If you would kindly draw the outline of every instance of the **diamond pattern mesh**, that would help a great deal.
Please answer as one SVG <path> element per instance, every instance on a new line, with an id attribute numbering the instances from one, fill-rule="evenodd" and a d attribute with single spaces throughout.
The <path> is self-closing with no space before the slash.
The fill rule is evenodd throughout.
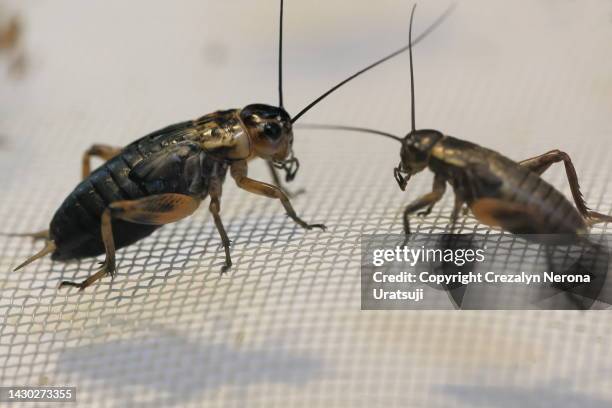
<path id="1" fill-rule="evenodd" d="M 229 178 L 224 186 L 221 213 L 231 239 L 234 268 L 226 275 L 219 274 L 224 254 L 206 205 L 189 219 L 164 227 L 145 240 L 118 252 L 118 277 L 105 279 L 83 292 L 56 289 L 62 279 L 83 279 L 97 268 L 94 260 L 67 263 L 37 262 L 16 273 L 10 270 L 41 246 L 26 239 L 0 237 L 0 384 L 5 385 L 77 385 L 79 406 L 247 406 L 550 407 L 608 407 L 611 401 L 610 316 L 605 312 L 456 312 L 360 311 L 359 286 L 360 236 L 400 232 L 402 206 L 430 188 L 431 176 L 423 174 L 411 180 L 407 193 L 400 192 L 391 174 L 399 155 L 394 142 L 364 135 L 296 130 L 296 153 L 303 165 L 293 188 L 307 188 L 293 203 L 304 220 L 327 223 L 328 232 L 303 231 L 284 215 L 280 204 L 239 191 Z M 275 103 L 275 2 L 219 2 L 105 1 L 91 2 L 42 0 L 18 5 L 25 19 L 25 42 L 29 62 L 24 80 L 4 78 L 0 95 L 0 130 L 5 136 L 0 151 L 0 218 L 3 232 L 34 231 L 45 228 L 55 209 L 78 180 L 81 153 L 94 142 L 122 145 L 156 128 L 221 108 L 237 107 L 255 101 Z M 612 211 L 610 144 L 612 6 L 609 2 L 481 1 L 462 3 L 448 22 L 415 49 L 418 127 L 432 127 L 499 150 L 518 160 L 560 147 L 573 157 L 588 204 L 603 213 Z M 405 42 L 410 4 L 403 2 L 288 2 L 286 6 L 286 105 L 292 113 L 335 81 Z M 363 125 L 403 133 L 409 128 L 408 61 L 403 56 L 346 87 L 306 116 L 305 121 Z M 451 193 L 426 217 L 412 222 L 420 232 L 444 232 L 452 204 Z M 415 32 L 419 32 L 448 5 L 438 0 L 419 7 Z M 570 196 L 561 165 L 546 173 L 545 178 Z M 268 181 L 268 174 L 260 163 L 252 163 L 250 176 Z M 466 217 L 460 231 L 487 231 Z"/>

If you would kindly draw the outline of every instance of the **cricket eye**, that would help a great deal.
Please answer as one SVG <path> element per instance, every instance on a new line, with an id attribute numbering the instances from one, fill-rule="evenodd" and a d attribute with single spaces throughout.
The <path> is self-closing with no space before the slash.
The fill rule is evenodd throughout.
<path id="1" fill-rule="evenodd" d="M 274 122 L 270 122 L 265 124 L 263 130 L 264 135 L 269 139 L 275 141 L 281 137 L 282 131 L 280 125 Z"/>

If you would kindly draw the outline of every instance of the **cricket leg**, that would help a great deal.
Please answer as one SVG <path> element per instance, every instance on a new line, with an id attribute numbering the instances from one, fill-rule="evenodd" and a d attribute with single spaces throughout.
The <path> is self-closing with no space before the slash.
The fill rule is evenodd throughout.
<path id="1" fill-rule="evenodd" d="M 113 276 L 115 272 L 115 249 L 111 221 L 111 212 L 110 208 L 106 208 L 101 217 L 101 233 L 105 251 L 105 259 L 100 269 L 90 276 L 84 281 L 80 283 L 65 281 L 61 282 L 59 287 L 71 286 L 78 287 L 81 291 L 95 282 L 108 274 Z"/>
<path id="2" fill-rule="evenodd" d="M 327 228 L 322 224 L 308 224 L 297 215 L 290 202 L 286 194 L 278 187 L 265 183 L 251 179 L 247 177 L 247 166 L 246 161 L 235 161 L 230 168 L 231 174 L 235 181 L 238 187 L 255 194 L 262 195 L 271 198 L 279 199 L 285 209 L 288 216 L 294 220 L 297 224 L 306 229 L 320 228 L 324 230 Z"/>
<path id="3" fill-rule="evenodd" d="M 221 273 L 225 273 L 231 267 L 232 263 L 230 253 L 230 248 L 231 242 L 226 232 L 220 216 L 220 200 L 222 189 L 220 180 L 216 178 L 210 180 L 209 192 L 210 198 L 209 210 L 213 216 L 215 224 L 220 236 L 225 252 L 225 265 L 221 268 Z"/>
<path id="4" fill-rule="evenodd" d="M 451 214 L 450 221 L 451 221 L 450 228 L 450 234 L 454 234 L 455 229 L 459 215 L 463 207 L 465 203 L 464 202 L 455 192 L 455 197 L 454 206 Z"/>
<path id="5" fill-rule="evenodd" d="M 300 189 L 294 192 L 292 192 L 283 187 L 280 177 L 277 170 L 271 161 L 265 161 L 268 167 L 272 177 L 274 185 L 281 189 L 286 196 L 290 198 L 294 198 L 306 192 L 304 189 Z"/>
<path id="6" fill-rule="evenodd" d="M 607 215 L 590 210 L 587 206 L 580 190 L 577 173 L 569 155 L 562 151 L 556 149 L 535 157 L 521 161 L 519 164 L 526 167 L 540 175 L 544 173 L 551 165 L 562 161 L 565 166 L 568 181 L 573 198 L 577 208 L 580 213 L 590 226 L 591 225 L 602 222 L 612 222 L 612 216 Z"/>
<path id="7" fill-rule="evenodd" d="M 89 149 L 84 152 L 82 159 L 82 178 L 84 179 L 90 175 L 91 169 L 91 158 L 96 157 L 100 158 L 105 161 L 109 160 L 117 155 L 121 152 L 122 148 L 107 145 L 97 144 L 93 144 Z"/>
<path id="8" fill-rule="evenodd" d="M 410 233 L 410 227 L 409 216 L 416 211 L 429 206 L 429 212 L 442 197 L 446 188 L 446 181 L 441 175 L 436 175 L 434 179 L 432 191 L 424 195 L 407 205 L 403 214 L 404 230 L 407 240 Z"/>
<path id="9" fill-rule="evenodd" d="M 118 201 L 110 204 L 104 211 L 101 218 L 101 230 L 102 240 L 104 244 L 106 257 L 100 269 L 81 283 L 65 281 L 60 284 L 60 288 L 66 286 L 73 286 L 83 290 L 98 280 L 108 275 L 114 276 L 116 270 L 115 261 L 115 248 L 112 229 L 112 219 L 120 219 L 135 223 L 153 225 L 161 225 L 175 222 L 192 214 L 199 207 L 200 200 L 190 196 L 179 194 L 163 194 L 151 196 L 136 200 Z"/>

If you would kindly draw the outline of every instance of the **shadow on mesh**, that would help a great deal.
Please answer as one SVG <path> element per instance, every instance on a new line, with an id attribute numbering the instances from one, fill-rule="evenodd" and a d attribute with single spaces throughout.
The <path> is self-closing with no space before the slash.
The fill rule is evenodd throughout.
<path id="1" fill-rule="evenodd" d="M 514 408 L 519 407 L 542 408 L 558 407 L 571 408 L 607 408 L 612 406 L 612 400 L 602 399 L 573 390 L 563 380 L 556 384 L 552 383 L 545 385 L 529 387 L 458 385 L 446 385 L 434 387 L 435 392 L 440 392 L 453 398 L 470 407 L 501 408 Z"/>
<path id="2" fill-rule="evenodd" d="M 278 345 L 270 344 L 267 349 L 250 350 L 223 344 L 206 344 L 190 340 L 176 333 L 165 330 L 154 335 L 126 340 L 120 340 L 68 349 L 59 354 L 56 373 L 61 376 L 66 376 L 75 384 L 82 378 L 103 384 L 102 389 L 111 389 L 124 406 L 149 406 L 153 401 L 156 405 L 180 406 L 226 387 L 233 387 L 240 392 L 246 392 L 250 385 L 265 383 L 277 383 L 300 387 L 320 374 L 320 363 L 310 357 L 291 354 Z"/>

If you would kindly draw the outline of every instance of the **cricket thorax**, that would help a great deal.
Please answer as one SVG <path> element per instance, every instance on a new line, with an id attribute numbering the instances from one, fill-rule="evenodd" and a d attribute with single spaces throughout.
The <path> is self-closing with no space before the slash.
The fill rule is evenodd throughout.
<path id="1" fill-rule="evenodd" d="M 202 117 L 193 122 L 193 131 L 188 138 L 199 144 L 201 148 L 217 158 L 233 161 L 250 159 L 256 157 L 271 161 L 284 161 L 290 156 L 293 139 L 291 120 L 288 114 L 281 108 L 260 104 L 253 104 L 241 109 L 218 111 Z"/>
<path id="2" fill-rule="evenodd" d="M 235 160 L 245 159 L 249 157 L 251 153 L 251 148 L 249 138 L 240 120 L 239 115 L 240 110 L 236 109 L 218 111 L 204 116 L 198 119 L 193 122 L 193 132 L 190 136 L 190 139 L 199 144 L 203 150 L 209 152 L 214 156 L 226 159 Z"/>

